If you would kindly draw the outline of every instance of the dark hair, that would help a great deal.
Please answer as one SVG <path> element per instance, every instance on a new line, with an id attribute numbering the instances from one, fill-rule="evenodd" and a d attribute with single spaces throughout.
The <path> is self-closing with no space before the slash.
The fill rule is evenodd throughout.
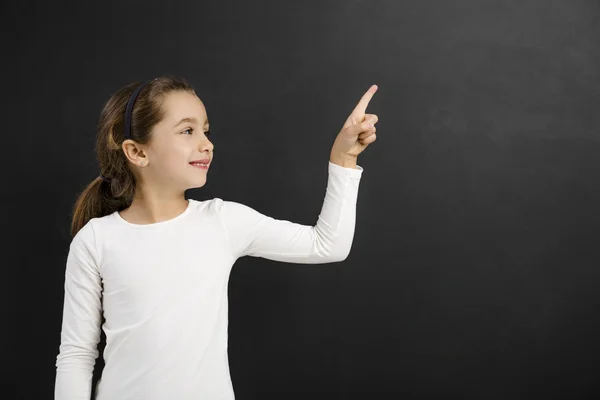
<path id="1" fill-rule="evenodd" d="M 122 149 L 124 138 L 125 112 L 128 101 L 134 91 L 143 82 L 136 82 L 128 85 L 111 96 L 104 106 L 99 119 L 95 149 L 100 168 L 100 175 L 88 185 L 79 196 L 74 207 L 71 228 L 71 232 L 73 236 L 92 218 L 104 216 L 127 208 L 132 202 L 136 187 L 136 180 Z M 185 91 L 195 94 L 194 89 L 184 80 L 171 77 L 159 77 L 151 81 L 141 90 L 134 104 L 131 120 L 131 139 L 140 144 L 149 143 L 152 128 L 164 118 L 164 110 L 160 107 L 166 94 L 176 91 Z"/>

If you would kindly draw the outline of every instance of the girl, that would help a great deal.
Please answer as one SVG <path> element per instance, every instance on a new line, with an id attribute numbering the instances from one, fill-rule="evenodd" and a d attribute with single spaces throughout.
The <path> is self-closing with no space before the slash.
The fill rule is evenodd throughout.
<path id="1" fill-rule="evenodd" d="M 182 80 L 164 77 L 125 87 L 110 98 L 101 113 L 96 148 L 102 173 L 82 193 L 76 203 L 72 223 L 73 238 L 66 263 L 64 304 L 60 348 L 56 363 L 55 400 L 90 399 L 93 368 L 97 357 L 101 323 L 106 336 L 105 367 L 96 389 L 96 400 L 234 399 L 227 354 L 228 303 L 227 288 L 230 270 L 237 259 L 244 256 L 262 257 L 275 261 L 310 264 L 340 262 L 348 256 L 354 236 L 356 203 L 362 168 L 356 164 L 357 157 L 375 138 L 377 116 L 364 113 L 378 86 L 373 85 L 362 98 L 345 123 L 333 145 L 328 166 L 328 184 L 321 212 L 315 226 L 306 226 L 268 217 L 242 204 L 217 198 L 207 201 L 185 200 L 185 189 L 202 187 L 206 181 L 214 151 L 205 107 L 192 88 Z"/>

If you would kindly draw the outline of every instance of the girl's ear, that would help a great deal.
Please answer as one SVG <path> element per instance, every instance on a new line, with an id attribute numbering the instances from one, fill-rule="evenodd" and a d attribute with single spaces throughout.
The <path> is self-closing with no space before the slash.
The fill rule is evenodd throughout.
<path id="1" fill-rule="evenodd" d="M 141 145 L 130 139 L 128 139 L 123 142 L 122 147 L 123 152 L 128 160 L 135 165 L 142 166 L 147 165 L 148 161 L 147 157 Z"/>

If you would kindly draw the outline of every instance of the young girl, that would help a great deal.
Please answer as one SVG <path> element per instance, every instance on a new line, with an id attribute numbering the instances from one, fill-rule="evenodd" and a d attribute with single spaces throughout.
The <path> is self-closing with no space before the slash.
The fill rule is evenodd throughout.
<path id="1" fill-rule="evenodd" d="M 230 270 L 239 257 L 250 256 L 285 262 L 312 264 L 343 261 L 349 254 L 354 235 L 356 202 L 362 170 L 356 163 L 357 157 L 375 138 L 377 116 L 365 113 L 367 105 L 378 87 L 374 85 L 367 91 L 344 124 L 333 145 L 328 166 L 328 184 L 321 212 L 315 226 L 306 226 L 268 217 L 242 204 L 217 198 L 207 201 L 185 200 L 184 190 L 204 186 L 215 148 L 209 139 L 209 123 L 204 105 L 190 86 L 183 81 L 170 78 L 158 78 L 147 82 L 129 85 L 110 97 L 101 114 L 96 146 L 101 173 L 82 193 L 76 203 L 72 223 L 73 238 L 66 263 L 64 304 L 60 348 L 56 363 L 55 400 L 90 399 L 93 368 L 97 357 L 101 323 L 106 336 L 105 367 L 96 389 L 96 400 L 234 399 L 227 354 L 228 305 L 227 288 Z"/>

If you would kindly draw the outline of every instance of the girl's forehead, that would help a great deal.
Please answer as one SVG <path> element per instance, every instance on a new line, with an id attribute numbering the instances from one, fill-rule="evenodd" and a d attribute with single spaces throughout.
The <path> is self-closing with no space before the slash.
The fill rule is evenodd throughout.
<path id="1" fill-rule="evenodd" d="M 168 95 L 163 103 L 164 120 L 174 124 L 183 119 L 195 119 L 200 123 L 207 121 L 207 116 L 205 107 L 201 100 L 194 94 L 186 92 L 173 92 Z"/>

